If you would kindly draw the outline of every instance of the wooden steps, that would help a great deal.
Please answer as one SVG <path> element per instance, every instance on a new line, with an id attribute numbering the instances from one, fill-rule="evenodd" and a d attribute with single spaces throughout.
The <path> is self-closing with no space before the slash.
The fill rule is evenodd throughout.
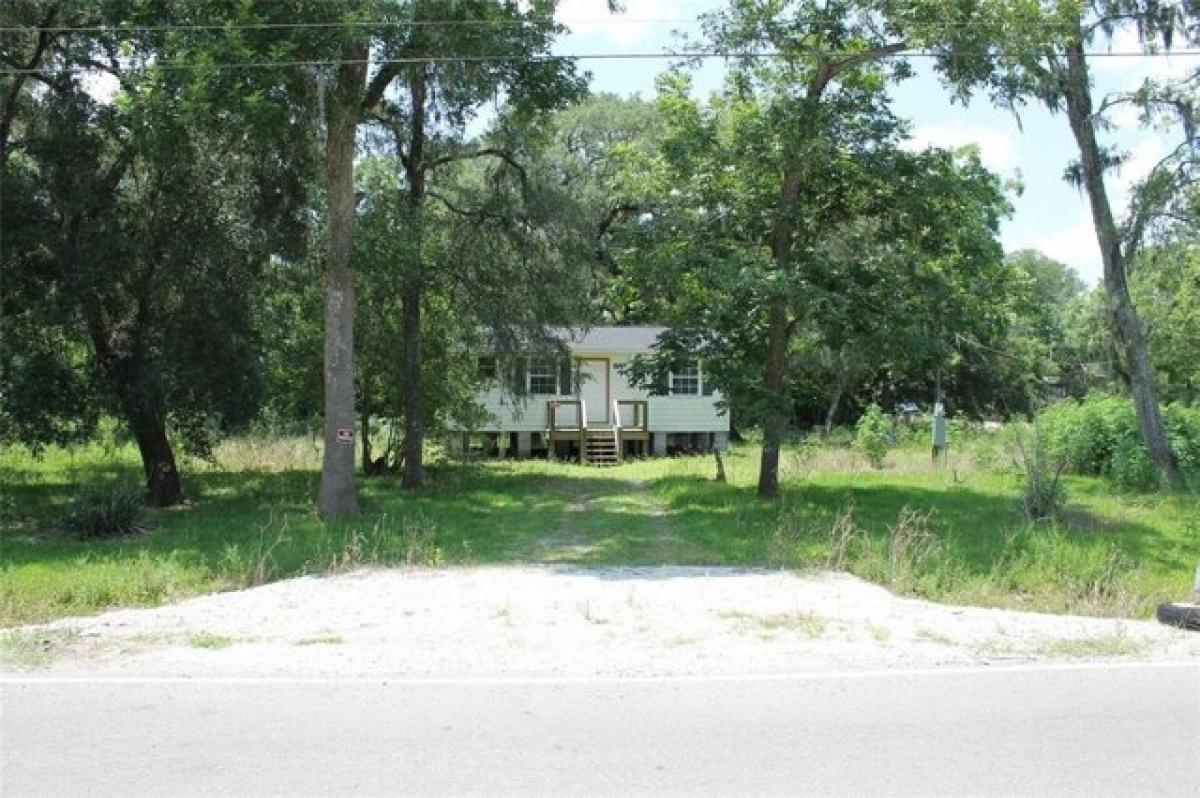
<path id="1" fill-rule="evenodd" d="M 587 430 L 584 446 L 583 459 L 585 463 L 595 465 L 616 465 L 619 461 L 619 453 L 617 447 L 617 436 L 615 428 L 592 428 Z"/>

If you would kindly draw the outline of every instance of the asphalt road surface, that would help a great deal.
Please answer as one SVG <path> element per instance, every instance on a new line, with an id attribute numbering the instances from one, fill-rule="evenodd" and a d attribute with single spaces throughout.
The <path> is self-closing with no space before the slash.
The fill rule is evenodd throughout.
<path id="1" fill-rule="evenodd" d="M 0 790 L 4 795 L 341 794 L 732 794 L 763 793 L 1196 795 L 1200 789 L 1200 664 L 1177 666 L 1088 666 L 814 675 L 771 678 L 551 681 L 130 680 L 126 681 L 10 680 L 0 683 Z"/>

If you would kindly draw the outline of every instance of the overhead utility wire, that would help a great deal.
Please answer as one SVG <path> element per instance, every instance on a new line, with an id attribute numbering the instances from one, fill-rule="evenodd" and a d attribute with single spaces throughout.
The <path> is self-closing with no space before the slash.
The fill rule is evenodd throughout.
<path id="1" fill-rule="evenodd" d="M 563 20 L 551 17 L 504 19 L 353 19 L 314 21 L 220 23 L 189 23 L 86 25 L 12 25 L 0 26 L 0 33 L 107 33 L 176 32 L 355 28 L 492 27 L 517 27 L 550 21 L 568 28 L 572 26 L 703 25 L 707 21 L 701 17 L 683 18 L 636 18 L 614 16 Z M 977 20 L 945 20 L 934 23 L 936 28 L 967 30 L 982 27 Z M 813 27 L 817 31 L 834 30 L 832 25 L 826 27 Z"/>
<path id="2" fill-rule="evenodd" d="M 480 18 L 387 19 L 381 18 L 275 22 L 246 22 L 66 25 L 0 25 L 0 33 L 122 33 L 145 32 L 268 30 L 357 28 L 371 27 L 392 28 L 419 27 L 516 27 L 550 21 L 569 28 L 573 25 L 633 26 L 638 25 L 702 25 L 709 21 L 702 16 L 686 18 L 637 18 L 620 15 L 602 17 L 563 19 L 552 17 L 527 17 L 494 19 Z M 968 30 L 983 27 L 978 20 L 941 20 L 931 24 L 942 29 Z M 822 27 L 819 20 L 810 20 L 806 22 L 819 31 L 832 31 L 836 27 L 831 23 Z M 799 23 L 801 20 L 785 20 L 789 23 Z"/>
<path id="3" fill-rule="evenodd" d="M 196 70 L 302 67 L 328 67 L 350 65 L 469 63 L 526 63 L 584 60 L 726 59 L 785 59 L 807 55 L 844 56 L 856 53 L 811 51 L 789 53 L 772 51 L 750 52 L 676 51 L 672 52 L 587 53 L 530 55 L 497 55 L 475 54 L 423 55 L 389 58 L 364 59 L 292 60 L 223 63 L 163 62 L 129 67 L 131 69 Z M 1089 58 L 1133 58 L 1166 57 L 1169 54 L 1126 51 L 1087 52 Z M 937 58 L 939 53 L 914 50 L 884 54 L 878 58 Z M 0 70 L 0 77 L 27 74 L 42 74 L 50 70 L 38 67 L 26 68 L 9 68 Z M 1172 51 L 1169 56 L 1186 57 L 1200 57 L 1200 49 Z M 76 65 L 67 71 L 77 72 L 92 71 L 91 65 Z"/>
<path id="4" fill-rule="evenodd" d="M 513 27 L 530 25 L 550 18 L 513 19 L 338 20 L 334 21 L 284 22 L 261 22 L 226 24 L 217 23 L 197 24 L 63 26 L 0 26 L 0 32 L 7 33 L 104 33 L 226 31 L 253 30 L 361 28 L 368 27 L 390 28 L 421 27 Z M 677 25 L 702 24 L 700 19 L 636 19 L 616 17 L 612 18 L 579 19 L 557 23 L 569 27 L 573 25 Z"/>

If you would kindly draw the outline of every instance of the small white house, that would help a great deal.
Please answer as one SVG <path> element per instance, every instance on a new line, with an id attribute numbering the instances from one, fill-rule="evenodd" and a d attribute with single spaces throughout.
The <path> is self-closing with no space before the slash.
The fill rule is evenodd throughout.
<path id="1" fill-rule="evenodd" d="M 484 452 L 498 455 L 577 457 L 583 462 L 613 463 L 630 454 L 665 454 L 682 451 L 704 451 L 727 448 L 730 427 L 728 415 L 716 406 L 721 394 L 706 381 L 702 362 L 694 361 L 669 374 L 666 384 L 654 393 L 631 386 L 621 368 L 637 355 L 651 354 L 664 327 L 648 326 L 612 326 L 575 330 L 562 329 L 556 333 L 569 352 L 569 359 L 549 358 L 514 353 L 508 361 L 482 358 L 479 369 L 484 382 L 479 399 L 491 419 L 474 429 L 452 429 L 450 447 L 459 450 L 482 439 Z M 504 379 L 517 380 L 519 391 L 500 383 Z"/>

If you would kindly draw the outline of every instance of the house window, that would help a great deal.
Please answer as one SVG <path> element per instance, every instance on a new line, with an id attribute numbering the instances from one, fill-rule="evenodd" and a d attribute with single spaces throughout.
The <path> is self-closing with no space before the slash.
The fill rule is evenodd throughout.
<path id="1" fill-rule="evenodd" d="M 531 359 L 528 374 L 528 390 L 531 395 L 556 395 L 558 391 L 558 371 L 555 361 L 551 359 Z"/>
<path id="2" fill-rule="evenodd" d="M 496 379 L 498 374 L 496 357 L 491 356 L 481 356 L 478 360 L 477 376 L 480 381 L 491 381 Z"/>
<path id="3" fill-rule="evenodd" d="M 699 362 L 693 361 L 682 366 L 677 370 L 673 370 L 670 376 L 670 394 L 675 395 L 699 395 L 701 391 L 701 378 Z"/>

